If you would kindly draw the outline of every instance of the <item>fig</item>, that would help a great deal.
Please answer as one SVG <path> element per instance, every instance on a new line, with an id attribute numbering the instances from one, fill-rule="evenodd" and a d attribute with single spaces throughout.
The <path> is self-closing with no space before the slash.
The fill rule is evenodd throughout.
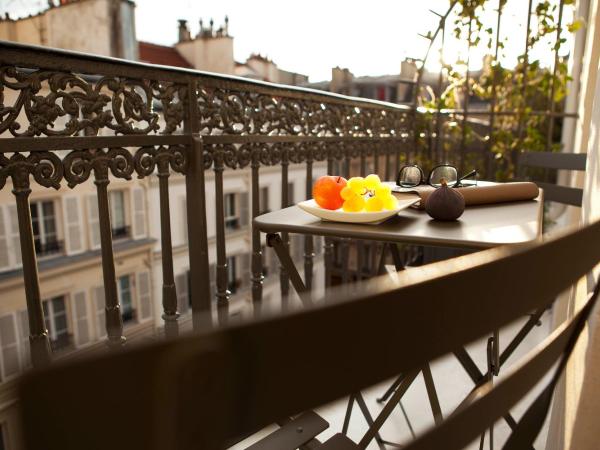
<path id="1" fill-rule="evenodd" d="M 446 179 L 441 178 L 441 184 L 442 186 L 431 193 L 427 199 L 425 206 L 426 212 L 434 219 L 446 221 L 450 221 L 458 219 L 464 211 L 465 207 L 465 201 L 463 196 L 458 190 L 448 187 Z"/>

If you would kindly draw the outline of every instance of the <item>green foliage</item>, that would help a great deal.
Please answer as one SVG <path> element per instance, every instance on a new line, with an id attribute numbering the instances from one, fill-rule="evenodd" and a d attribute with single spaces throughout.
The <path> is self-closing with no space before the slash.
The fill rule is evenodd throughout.
<path id="1" fill-rule="evenodd" d="M 549 116 L 539 112 L 548 111 L 561 111 L 567 92 L 567 84 L 570 78 L 566 61 L 554 56 L 566 41 L 565 35 L 579 30 L 583 25 L 582 21 L 576 20 L 569 24 L 560 23 L 560 5 L 558 0 L 538 0 L 533 2 L 531 23 L 526 46 L 515 67 L 503 67 L 501 63 L 502 53 L 506 45 L 516 45 L 514 36 L 505 36 L 496 45 L 495 38 L 496 30 L 485 25 L 482 20 L 484 13 L 499 10 L 501 14 L 507 0 L 455 0 L 452 32 L 456 38 L 466 42 L 469 48 L 483 46 L 490 50 L 480 75 L 475 78 L 464 70 L 457 70 L 466 63 L 460 60 L 443 66 L 446 76 L 445 89 L 437 96 L 421 91 L 421 104 L 431 110 L 463 108 L 465 96 L 468 92 L 489 103 L 494 113 L 494 126 L 491 133 L 481 133 L 459 114 L 449 114 L 440 126 L 434 123 L 441 117 L 435 113 L 423 115 L 419 127 L 417 144 L 431 149 L 431 142 L 427 142 L 427 134 L 439 127 L 443 138 L 442 150 L 446 156 L 457 149 L 464 157 L 462 163 L 466 166 L 477 164 L 479 170 L 485 173 L 487 168 L 499 180 L 514 178 L 514 160 L 519 151 L 542 151 L 546 149 L 546 142 L 551 131 L 551 150 L 558 150 L 559 144 L 554 143 L 560 129 L 560 120 L 556 119 L 551 129 Z M 554 63 L 549 67 L 543 67 L 539 60 L 530 58 L 535 45 L 546 46 Z M 467 149 L 473 147 L 477 141 L 489 152 L 486 157 L 468 153 Z M 563 0 L 563 9 L 575 2 Z"/>

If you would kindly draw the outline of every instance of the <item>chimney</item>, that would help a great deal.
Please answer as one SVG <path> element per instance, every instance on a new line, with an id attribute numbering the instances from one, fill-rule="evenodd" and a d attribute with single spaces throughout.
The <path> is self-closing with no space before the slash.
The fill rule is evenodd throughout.
<path id="1" fill-rule="evenodd" d="M 417 66 L 415 60 L 411 58 L 407 58 L 401 62 L 401 67 L 400 74 L 403 80 L 415 81 L 417 76 Z"/>
<path id="2" fill-rule="evenodd" d="M 228 29 L 229 23 L 229 19 L 227 15 L 226 15 L 224 19 L 224 34 L 225 36 L 229 36 Z"/>
<path id="3" fill-rule="evenodd" d="M 181 19 L 179 21 L 178 19 L 179 26 L 179 30 L 178 28 L 179 34 L 179 42 L 187 41 L 191 39 L 190 32 L 187 25 L 187 20 Z"/>

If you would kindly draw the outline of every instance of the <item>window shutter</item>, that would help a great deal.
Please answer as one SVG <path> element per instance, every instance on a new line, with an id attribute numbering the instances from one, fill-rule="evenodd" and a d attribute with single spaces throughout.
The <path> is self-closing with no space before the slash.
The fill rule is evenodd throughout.
<path id="1" fill-rule="evenodd" d="M 69 196 L 67 197 L 63 197 L 63 206 L 64 228 L 66 250 L 67 254 L 73 254 L 80 253 L 84 250 L 79 202 L 79 198 L 75 196 Z"/>
<path id="2" fill-rule="evenodd" d="M 241 278 L 242 286 L 248 286 L 250 282 L 251 274 L 250 265 L 251 257 L 251 253 L 238 254 L 238 258 L 240 266 L 240 270 L 241 274 Z"/>
<path id="3" fill-rule="evenodd" d="M 144 198 L 144 191 L 141 187 L 136 187 L 131 190 L 132 196 L 132 206 L 133 228 L 133 237 L 137 239 L 145 237 L 147 233 L 146 230 L 146 214 Z"/>
<path id="4" fill-rule="evenodd" d="M 8 245 L 9 240 L 8 237 L 8 227 L 5 220 L 4 209 L 0 207 L 0 269 L 8 269 L 10 266 L 9 252 Z"/>
<path id="5" fill-rule="evenodd" d="M 315 236 L 313 237 L 314 241 L 314 252 L 316 255 L 320 255 L 322 253 L 323 249 L 323 237 L 319 236 Z"/>
<path id="6" fill-rule="evenodd" d="M 188 279 L 187 272 L 183 273 L 175 277 L 175 281 L 177 296 L 178 310 L 180 314 L 186 314 L 189 310 L 189 302 L 188 283 Z"/>
<path id="7" fill-rule="evenodd" d="M 88 220 L 88 226 L 90 235 L 90 247 L 93 249 L 99 249 L 101 244 L 100 233 L 99 216 L 98 212 L 97 195 L 95 194 L 91 194 L 87 196 Z"/>
<path id="8" fill-rule="evenodd" d="M 22 257 L 20 243 L 20 237 L 18 221 L 17 208 L 15 204 L 10 204 L 7 209 L 8 213 L 8 218 L 7 222 L 10 226 L 9 235 L 9 251 L 13 256 L 14 265 L 21 268 L 22 262 Z"/>
<path id="9" fill-rule="evenodd" d="M 18 374 L 20 370 L 20 365 L 19 352 L 18 350 L 19 344 L 17 336 L 17 329 L 15 315 L 11 313 L 0 318 L 0 345 L 2 360 L 2 377 L 5 379 L 12 377 Z"/>
<path id="10" fill-rule="evenodd" d="M 93 289 L 93 294 L 94 302 L 96 313 L 96 326 L 97 332 L 96 334 L 98 339 L 105 337 L 107 333 L 106 331 L 105 308 L 105 295 L 103 286 L 99 286 L 94 288 Z"/>
<path id="11" fill-rule="evenodd" d="M 240 226 L 243 227 L 248 226 L 249 222 L 249 196 L 247 192 L 239 194 L 239 209 L 238 213 L 239 213 Z"/>
<path id="12" fill-rule="evenodd" d="M 211 299 L 215 299 L 216 297 L 216 265 L 217 264 L 213 263 L 209 265 L 209 276 L 210 290 L 209 294 Z"/>
<path id="13" fill-rule="evenodd" d="M 20 339 L 21 358 L 22 368 L 25 369 L 30 366 L 30 351 L 29 330 L 28 315 L 27 310 L 19 310 L 18 313 L 19 337 Z"/>
<path id="14" fill-rule="evenodd" d="M 138 303 L 140 310 L 140 320 L 146 320 L 152 317 L 151 291 L 150 284 L 150 273 L 147 271 L 137 273 L 137 287 Z"/>
<path id="15" fill-rule="evenodd" d="M 91 341 L 90 336 L 87 310 L 86 295 L 85 291 L 78 291 L 73 294 L 73 302 L 72 306 L 73 316 L 73 320 L 75 335 L 75 343 L 77 347 L 85 345 Z"/>
<path id="16" fill-rule="evenodd" d="M 187 204 L 186 197 L 182 195 L 181 199 L 182 209 L 182 222 L 183 226 L 182 241 L 183 245 L 188 243 L 188 231 L 187 210 Z"/>

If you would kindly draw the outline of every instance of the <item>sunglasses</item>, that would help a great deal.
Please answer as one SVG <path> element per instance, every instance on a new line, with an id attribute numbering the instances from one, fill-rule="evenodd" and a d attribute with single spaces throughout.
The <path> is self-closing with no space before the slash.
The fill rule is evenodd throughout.
<path id="1" fill-rule="evenodd" d="M 459 178 L 457 168 L 447 164 L 443 164 L 435 167 L 431 170 L 427 178 L 426 178 L 422 169 L 417 165 L 407 165 L 402 167 L 399 172 L 396 180 L 396 184 L 401 187 L 407 188 L 414 187 L 425 183 L 437 188 L 442 187 L 442 180 L 445 179 L 447 186 L 452 187 L 473 186 L 477 184 L 477 171 L 473 170 L 465 175 Z"/>

